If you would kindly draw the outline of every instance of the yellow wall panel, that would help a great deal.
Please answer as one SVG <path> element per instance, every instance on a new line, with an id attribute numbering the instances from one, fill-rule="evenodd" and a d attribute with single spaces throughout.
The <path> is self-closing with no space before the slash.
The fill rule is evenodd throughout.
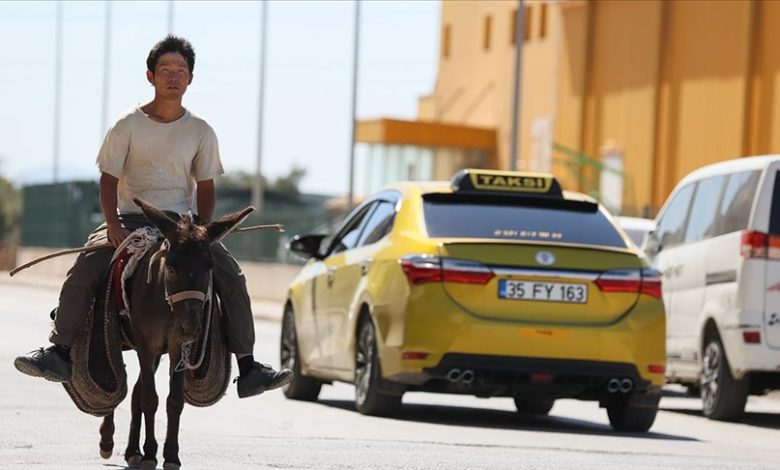
<path id="1" fill-rule="evenodd" d="M 589 155 L 599 156 L 601 147 L 611 141 L 622 149 L 624 154 L 623 169 L 629 176 L 624 182 L 624 204 L 629 212 L 637 215 L 650 198 L 653 155 L 657 80 L 659 72 L 659 36 L 661 24 L 661 4 L 657 1 L 642 2 L 599 2 L 594 10 L 590 88 L 588 92 L 593 109 L 588 115 L 589 121 L 584 130 L 590 134 L 583 141 L 589 144 L 583 148 Z"/>
<path id="2" fill-rule="evenodd" d="M 749 34 L 750 6 L 749 2 L 697 1 L 670 2 L 669 29 L 668 76 L 664 77 L 670 87 L 669 108 L 675 123 L 671 130 L 675 135 L 666 150 L 670 163 L 670 180 L 666 188 L 667 194 L 679 179 L 689 172 L 703 165 L 741 155 L 743 147 L 748 62 L 749 58 Z"/>

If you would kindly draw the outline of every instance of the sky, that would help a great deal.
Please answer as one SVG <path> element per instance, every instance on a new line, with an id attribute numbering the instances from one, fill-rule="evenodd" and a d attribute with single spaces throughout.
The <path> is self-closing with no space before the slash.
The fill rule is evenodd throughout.
<path id="1" fill-rule="evenodd" d="M 268 6 L 265 95 L 261 170 L 270 179 L 287 174 L 295 165 L 308 171 L 301 185 L 303 191 L 335 195 L 346 194 L 348 185 L 355 2 L 351 1 L 269 1 Z M 59 181 L 98 179 L 95 159 L 107 127 L 125 110 L 153 99 L 153 89 L 145 79 L 145 61 L 151 47 L 168 32 L 169 1 L 112 1 L 107 112 L 109 122 L 102 122 L 103 99 L 106 1 L 63 1 L 62 71 L 60 112 Z M 261 2 L 248 1 L 174 1 L 173 6 L 173 33 L 191 40 L 196 52 L 194 79 L 184 98 L 184 106 L 207 119 L 219 137 L 222 162 L 226 172 L 253 172 L 256 168 L 259 103 Z M 56 2 L 0 2 L 0 174 L 18 185 L 48 183 L 54 180 L 55 76 Z M 363 1 L 361 7 L 357 110 L 358 119 L 386 118 L 415 119 L 418 97 L 432 92 L 436 80 L 440 3 L 436 1 Z M 357 166 L 359 180 L 367 153 L 358 145 Z"/>

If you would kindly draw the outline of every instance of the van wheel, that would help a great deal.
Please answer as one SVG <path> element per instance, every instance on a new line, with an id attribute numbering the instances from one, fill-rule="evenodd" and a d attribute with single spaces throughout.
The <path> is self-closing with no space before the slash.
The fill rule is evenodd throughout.
<path id="1" fill-rule="evenodd" d="M 727 357 L 721 341 L 718 336 L 709 338 L 704 351 L 702 363 L 701 394 L 703 405 L 703 414 L 710 419 L 729 421 L 737 420 L 742 417 L 749 390 L 748 379 L 737 380 L 732 376 Z"/>
<path id="2" fill-rule="evenodd" d="M 543 415 L 548 415 L 555 402 L 555 399 L 534 399 L 536 400 L 523 399 L 517 397 L 513 399 L 518 412 L 522 414 Z"/>
<path id="3" fill-rule="evenodd" d="M 357 339 L 355 361 L 355 402 L 356 408 L 361 414 L 381 416 L 390 416 L 400 409 L 402 395 L 383 394 L 379 389 L 381 379 L 381 367 L 377 352 L 375 331 L 371 319 L 364 319 L 361 324 Z"/>
<path id="4" fill-rule="evenodd" d="M 299 352 L 295 327 L 294 314 L 291 306 L 288 304 L 285 308 L 282 324 L 280 347 L 280 351 L 281 367 L 289 369 L 293 371 L 293 377 L 291 381 L 283 387 L 283 392 L 286 397 L 291 399 L 307 401 L 315 401 L 319 394 L 323 383 L 311 377 L 304 376 L 301 372 Z"/>
<path id="5" fill-rule="evenodd" d="M 655 406 L 632 406 L 629 399 L 630 395 L 619 398 L 611 402 L 606 405 L 608 417 L 612 428 L 617 431 L 632 432 L 646 432 L 650 429 L 654 422 L 658 411 L 658 403 L 656 402 Z"/>

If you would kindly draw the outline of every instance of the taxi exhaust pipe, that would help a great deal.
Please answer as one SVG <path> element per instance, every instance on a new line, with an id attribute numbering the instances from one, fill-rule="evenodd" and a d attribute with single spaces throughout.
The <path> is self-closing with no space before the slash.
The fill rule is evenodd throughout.
<path id="1" fill-rule="evenodd" d="M 617 378 L 613 378 L 608 381 L 607 386 L 607 391 L 610 393 L 615 393 L 619 391 L 620 389 L 621 383 L 620 379 Z"/>
<path id="2" fill-rule="evenodd" d="M 620 385 L 619 389 L 621 393 L 628 393 L 632 390 L 634 385 L 632 380 L 627 378 L 625 378 L 620 381 Z"/>
<path id="3" fill-rule="evenodd" d="M 468 385 L 474 382 L 475 378 L 475 373 L 471 370 L 464 370 L 461 375 L 460 379 L 463 384 Z"/>
<path id="4" fill-rule="evenodd" d="M 454 383 L 460 381 L 462 377 L 462 373 L 460 369 L 456 368 L 452 368 L 446 375 L 446 379 L 450 382 Z"/>

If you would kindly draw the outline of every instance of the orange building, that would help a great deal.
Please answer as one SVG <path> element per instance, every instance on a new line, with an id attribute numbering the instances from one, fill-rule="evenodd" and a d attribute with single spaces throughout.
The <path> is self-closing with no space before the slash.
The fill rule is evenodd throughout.
<path id="1" fill-rule="evenodd" d="M 539 1 L 525 1 L 517 169 L 553 171 L 566 188 L 592 193 L 617 212 L 633 215 L 654 215 L 677 181 L 688 172 L 707 163 L 748 155 L 780 152 L 780 6 L 780 2 L 756 0 Z M 371 147 L 367 171 L 373 176 L 372 187 L 396 179 L 449 178 L 457 169 L 467 166 L 508 169 L 511 165 L 510 150 L 515 61 L 516 1 L 444 1 L 441 13 L 441 40 L 438 77 L 433 93 L 419 99 L 417 121 L 379 120 L 358 122 L 356 140 Z"/>

